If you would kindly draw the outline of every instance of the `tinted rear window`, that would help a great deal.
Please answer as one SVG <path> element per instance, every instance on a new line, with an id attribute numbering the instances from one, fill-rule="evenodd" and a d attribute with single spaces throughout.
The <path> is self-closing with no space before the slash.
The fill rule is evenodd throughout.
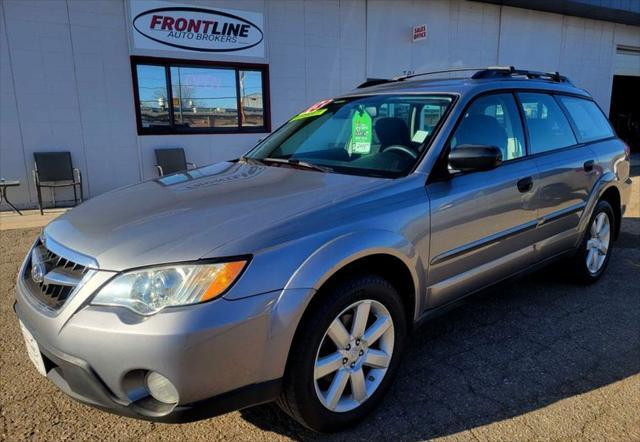
<path id="1" fill-rule="evenodd" d="M 610 137 L 614 135 L 610 125 L 601 111 L 593 101 L 574 97 L 563 96 L 558 97 L 567 110 L 577 129 L 577 135 L 579 142 L 587 142 Z"/>

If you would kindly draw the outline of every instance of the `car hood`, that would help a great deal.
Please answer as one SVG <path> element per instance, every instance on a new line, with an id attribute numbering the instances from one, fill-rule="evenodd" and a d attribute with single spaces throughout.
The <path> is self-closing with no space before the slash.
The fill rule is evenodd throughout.
<path id="1" fill-rule="evenodd" d="M 45 229 L 46 237 L 73 251 L 93 258 L 101 269 L 118 271 L 137 267 L 174 262 L 190 261 L 212 256 L 213 251 L 227 243 L 263 232 L 298 215 L 329 205 L 375 187 L 385 179 L 325 173 L 282 167 L 272 167 L 234 162 L 223 162 L 187 172 L 163 177 L 113 191 L 87 201 L 53 221 Z M 254 250 L 245 250 L 246 254 L 258 252 Z"/>

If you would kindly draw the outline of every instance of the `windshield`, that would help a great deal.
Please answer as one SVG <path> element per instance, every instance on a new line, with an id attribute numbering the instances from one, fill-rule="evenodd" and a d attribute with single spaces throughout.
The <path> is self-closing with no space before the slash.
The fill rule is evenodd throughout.
<path id="1" fill-rule="evenodd" d="M 443 116 L 452 102 L 452 97 L 443 95 L 378 95 L 374 96 L 326 100 L 316 104 L 293 118 L 252 150 L 245 158 L 262 161 L 266 164 L 281 166 L 285 165 L 309 167 L 316 166 L 315 170 L 351 174 L 387 177 L 405 176 L 417 162 Z"/>

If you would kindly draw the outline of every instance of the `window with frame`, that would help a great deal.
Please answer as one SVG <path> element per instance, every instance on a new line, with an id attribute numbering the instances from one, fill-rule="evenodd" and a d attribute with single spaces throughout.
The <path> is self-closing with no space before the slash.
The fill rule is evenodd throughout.
<path id="1" fill-rule="evenodd" d="M 559 149 L 577 144 L 577 142 L 569 122 L 553 96 L 543 93 L 536 93 L 522 92 L 517 94 L 521 103 L 529 135 L 530 149 L 533 154 Z"/>
<path id="2" fill-rule="evenodd" d="M 598 107 L 596 103 L 590 100 L 569 96 L 560 96 L 558 98 L 567 111 L 575 126 L 579 142 L 584 143 L 600 139 L 604 139 L 614 136 L 611 126 L 603 113 Z"/>
<path id="3" fill-rule="evenodd" d="M 134 79 L 135 102 L 139 134 L 237 133 L 258 132 L 270 132 L 268 101 L 268 73 L 266 65 L 257 65 L 222 63 L 190 63 L 179 60 L 164 60 L 132 57 L 132 68 Z"/>
<path id="4" fill-rule="evenodd" d="M 451 149 L 461 145 L 486 145 L 498 147 L 501 151 L 503 162 L 522 157 L 526 154 L 522 122 L 513 95 L 509 93 L 499 93 L 483 96 L 476 99 L 468 108 L 451 140 Z"/>

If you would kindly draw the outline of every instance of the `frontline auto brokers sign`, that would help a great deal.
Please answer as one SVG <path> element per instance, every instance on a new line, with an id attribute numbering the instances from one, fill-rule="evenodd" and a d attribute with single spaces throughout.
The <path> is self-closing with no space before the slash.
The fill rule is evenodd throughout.
<path id="1" fill-rule="evenodd" d="M 130 4 L 134 44 L 136 48 L 145 49 L 216 53 L 257 57 L 264 57 L 263 14 L 255 12 L 226 9 L 217 9 L 146 0 L 132 0 Z"/>

